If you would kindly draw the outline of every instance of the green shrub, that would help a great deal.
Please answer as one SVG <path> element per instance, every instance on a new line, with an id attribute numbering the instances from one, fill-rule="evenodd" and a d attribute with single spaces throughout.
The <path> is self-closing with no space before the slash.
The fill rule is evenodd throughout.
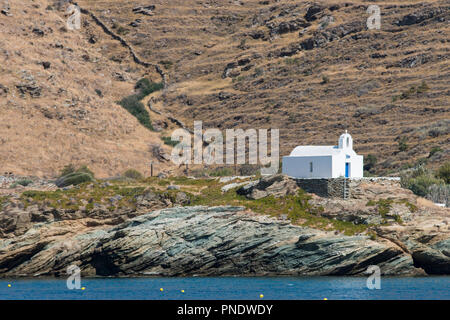
<path id="1" fill-rule="evenodd" d="M 401 177 L 401 183 L 402 187 L 409 189 L 415 194 L 424 198 L 428 193 L 430 186 L 444 184 L 444 180 L 439 179 L 434 176 L 430 171 L 423 167 L 420 167 L 416 169 Z"/>
<path id="2" fill-rule="evenodd" d="M 122 175 L 125 177 L 136 180 L 139 180 L 143 178 L 143 175 L 138 171 L 134 169 L 129 169 Z"/>
<path id="3" fill-rule="evenodd" d="M 87 173 L 83 172 L 74 172 L 59 178 L 55 183 L 59 188 L 64 187 L 72 185 L 77 185 L 85 182 L 89 182 L 94 181 L 93 176 Z"/>
<path id="4" fill-rule="evenodd" d="M 162 136 L 161 139 L 163 140 L 164 144 L 171 146 L 175 146 L 181 142 L 178 141 L 173 141 L 171 138 L 171 137 L 166 136 Z"/>
<path id="5" fill-rule="evenodd" d="M 33 181 L 29 179 L 22 179 L 16 182 L 18 185 L 27 186 L 33 183 Z"/>
<path id="6" fill-rule="evenodd" d="M 446 184 L 450 184 L 450 161 L 449 161 L 445 163 L 437 170 L 436 175 L 436 177 L 445 181 Z"/>
<path id="7" fill-rule="evenodd" d="M 137 95 L 133 95 L 123 98 L 119 103 L 119 104 L 135 117 L 136 117 L 139 122 L 140 123 L 145 127 L 153 131 L 153 127 L 150 120 L 150 116 L 148 112 L 143 104 L 140 100 Z"/>
<path id="8" fill-rule="evenodd" d="M 135 88 L 135 89 L 139 91 L 138 95 L 138 99 L 141 100 L 153 92 L 161 90 L 163 88 L 163 84 L 161 83 L 155 83 L 146 78 L 142 78 L 136 83 Z"/>
<path id="9" fill-rule="evenodd" d="M 389 213 L 392 206 L 393 200 L 389 199 L 379 199 L 377 204 L 377 208 L 379 213 L 382 217 L 387 217 L 385 216 Z"/>
<path id="10" fill-rule="evenodd" d="M 72 173 L 86 173 L 94 177 L 94 173 L 85 165 L 80 166 L 77 170 L 73 164 L 69 164 L 65 166 L 64 167 L 61 171 L 59 177 L 67 176 L 68 175 Z"/>
<path id="11" fill-rule="evenodd" d="M 364 158 L 364 170 L 365 170 L 369 171 L 373 169 L 377 162 L 377 159 L 375 155 L 371 154 L 368 155 L 368 156 Z"/>
<path id="12" fill-rule="evenodd" d="M 153 127 L 150 120 L 150 116 L 147 110 L 141 100 L 150 94 L 163 88 L 163 83 L 154 83 L 146 78 L 142 78 L 136 83 L 135 88 L 139 92 L 129 96 L 127 96 L 117 103 L 124 108 L 131 114 L 145 127 L 153 131 Z"/>

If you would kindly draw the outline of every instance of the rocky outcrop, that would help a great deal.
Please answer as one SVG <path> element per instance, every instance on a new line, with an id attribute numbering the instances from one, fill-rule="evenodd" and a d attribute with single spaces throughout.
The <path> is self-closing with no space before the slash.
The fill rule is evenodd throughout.
<path id="1" fill-rule="evenodd" d="M 402 19 L 394 23 L 399 26 L 407 26 L 421 23 L 427 20 L 433 19 L 434 18 L 441 22 L 445 21 L 445 16 L 439 17 L 442 13 L 447 12 L 448 8 L 443 8 L 437 7 L 439 8 L 429 8 L 405 15 Z"/>
<path id="2" fill-rule="evenodd" d="M 67 266 L 77 264 L 85 276 L 140 276 L 247 275 L 362 275 L 369 265 L 378 265 L 384 275 L 410 275 L 419 273 L 410 255 L 389 242 L 383 243 L 375 242 L 364 236 L 345 236 L 303 227 L 293 226 L 286 222 L 245 212 L 243 207 L 209 207 L 197 206 L 165 209 L 151 212 L 135 218 L 113 227 L 88 227 L 85 221 L 59 221 L 35 224 L 32 229 L 13 239 L 0 239 L 0 276 L 6 277 L 19 276 L 51 276 L 66 275 Z"/>
<path id="3" fill-rule="evenodd" d="M 318 14 L 322 12 L 324 9 L 324 7 L 318 4 L 313 4 L 308 8 L 306 13 L 305 16 L 304 16 L 307 21 L 313 21 L 317 19 Z"/>
<path id="4" fill-rule="evenodd" d="M 279 174 L 277 175 L 267 176 L 262 178 L 258 181 L 252 182 L 249 183 L 237 190 L 237 194 L 244 195 L 250 199 L 260 199 L 269 196 L 273 196 L 277 198 L 283 197 L 289 195 L 295 195 L 299 189 L 295 181 L 284 175 Z"/>
<path id="5" fill-rule="evenodd" d="M 143 194 L 134 197 L 134 207 L 128 207 L 118 208 L 111 210 L 111 205 L 115 207 L 122 197 L 118 195 L 109 198 L 108 203 L 96 202 L 93 198 L 82 207 L 55 208 L 47 203 L 39 204 L 32 203 L 25 207 L 20 198 L 11 199 L 6 203 L 0 206 L 0 238 L 12 238 L 23 235 L 31 229 L 37 223 L 51 223 L 55 222 L 80 220 L 89 225 L 94 226 L 117 225 L 125 221 L 153 210 L 190 204 L 190 199 L 186 193 L 180 191 L 171 193 L 167 192 L 161 193 L 157 193 L 147 189 Z M 92 208 L 88 208 L 89 204 Z"/>
<path id="6" fill-rule="evenodd" d="M 284 21 L 279 23 L 271 22 L 266 25 L 269 28 L 271 37 L 272 36 L 279 35 L 300 30 L 301 28 L 305 28 L 311 25 L 311 24 L 300 18 L 297 18 L 297 19 L 289 21 Z"/>

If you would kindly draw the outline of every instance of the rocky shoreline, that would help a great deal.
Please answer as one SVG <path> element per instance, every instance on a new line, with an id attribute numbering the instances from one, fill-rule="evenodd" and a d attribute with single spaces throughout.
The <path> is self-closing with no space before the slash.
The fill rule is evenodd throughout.
<path id="1" fill-rule="evenodd" d="M 70 264 L 79 266 L 83 276 L 93 277 L 188 276 L 363 276 L 370 265 L 377 265 L 384 276 L 450 275 L 450 247 L 449 210 L 438 207 L 402 188 L 394 181 L 361 181 L 354 189 L 351 199 L 325 198 L 301 192 L 293 181 L 286 177 L 278 175 L 251 181 L 247 176 L 240 179 L 202 179 L 175 178 L 117 182 L 98 181 L 68 188 L 49 187 L 45 182 L 34 182 L 23 192 L 23 187 L 5 188 L 6 196 L 0 196 L 0 278 L 29 277 L 65 277 Z"/>
<path id="2" fill-rule="evenodd" d="M 366 236 L 345 236 L 309 228 L 294 226 L 287 222 L 250 213 L 241 207 L 224 206 L 216 207 L 193 206 L 156 210 L 111 227 L 89 227 L 84 220 L 60 221 L 38 223 L 22 235 L 11 239 L 0 239 L 0 277 L 26 277 L 65 276 L 67 267 L 74 264 L 79 266 L 84 276 L 216 276 L 331 275 L 363 275 L 369 265 L 378 265 L 384 275 L 412 276 L 430 274 L 449 274 L 448 239 L 440 241 L 428 247 L 420 246 L 411 240 L 404 244 L 411 249 L 405 249 L 388 240 L 374 241 Z"/>

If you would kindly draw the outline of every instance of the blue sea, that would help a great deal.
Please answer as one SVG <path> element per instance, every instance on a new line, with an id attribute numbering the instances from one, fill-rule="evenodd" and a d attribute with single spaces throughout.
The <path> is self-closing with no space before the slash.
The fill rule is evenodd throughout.
<path id="1" fill-rule="evenodd" d="M 367 289 L 366 278 L 350 277 L 229 277 L 203 278 L 199 277 L 183 278 L 81 278 L 81 286 L 84 290 L 80 289 L 68 290 L 65 279 L 0 279 L 0 300 L 98 300 L 160 300 L 234 300 L 249 299 L 270 300 L 287 299 L 300 300 L 304 299 L 313 300 L 343 300 L 374 299 L 378 300 L 387 299 L 401 300 L 410 299 L 437 299 L 450 299 L 450 276 L 441 277 L 422 277 L 412 278 L 390 277 L 381 277 L 381 289 Z"/>

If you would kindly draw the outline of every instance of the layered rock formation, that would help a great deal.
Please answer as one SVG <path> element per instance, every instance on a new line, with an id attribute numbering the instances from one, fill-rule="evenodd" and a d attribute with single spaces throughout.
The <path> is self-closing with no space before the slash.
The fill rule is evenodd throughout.
<path id="1" fill-rule="evenodd" d="M 0 277 L 65 275 L 68 265 L 77 264 L 85 276 L 131 276 L 256 275 L 363 275 L 369 265 L 378 265 L 385 275 L 413 275 L 423 273 L 422 269 L 415 268 L 419 261 L 422 268 L 433 260 L 422 250 L 412 254 L 394 243 L 383 239 L 374 242 L 365 236 L 345 236 L 309 228 L 294 226 L 286 222 L 244 211 L 243 207 L 212 207 L 197 206 L 164 209 L 151 212 L 129 220 L 116 226 L 89 226 L 84 219 L 37 223 L 25 233 L 15 238 L 0 240 Z M 448 265 L 448 242 L 428 248 L 442 255 L 436 265 L 424 269 L 429 272 L 442 271 L 442 265 Z"/>

